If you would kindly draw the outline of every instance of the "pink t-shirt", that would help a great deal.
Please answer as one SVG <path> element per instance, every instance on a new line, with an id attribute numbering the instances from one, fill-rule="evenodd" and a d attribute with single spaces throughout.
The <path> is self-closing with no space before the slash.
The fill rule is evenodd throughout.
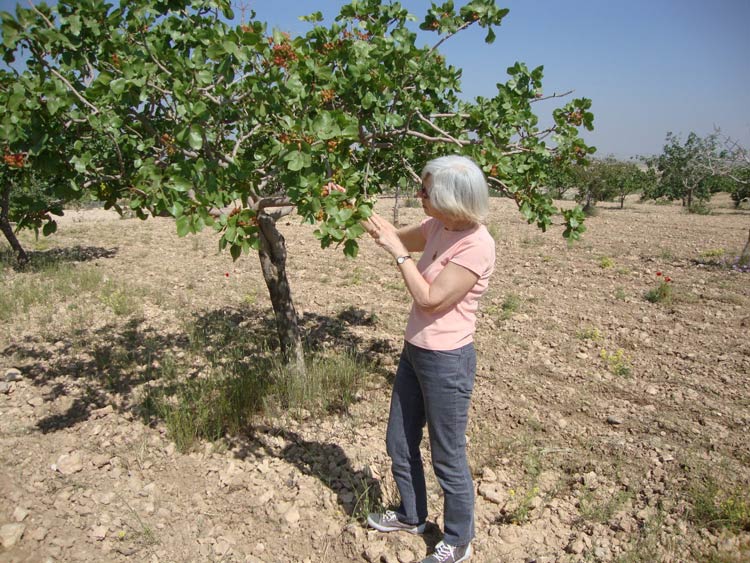
<path id="1" fill-rule="evenodd" d="M 483 224 L 466 231 L 448 231 L 439 220 L 427 217 L 421 225 L 426 241 L 425 249 L 417 264 L 418 269 L 428 284 L 432 283 L 447 264 L 451 262 L 466 268 L 479 276 L 477 282 L 464 298 L 448 310 L 437 313 L 428 313 L 413 303 L 407 324 L 405 338 L 409 343 L 422 348 L 433 350 L 453 350 L 472 342 L 476 324 L 476 315 L 479 299 L 486 289 L 495 264 L 495 242 Z"/>

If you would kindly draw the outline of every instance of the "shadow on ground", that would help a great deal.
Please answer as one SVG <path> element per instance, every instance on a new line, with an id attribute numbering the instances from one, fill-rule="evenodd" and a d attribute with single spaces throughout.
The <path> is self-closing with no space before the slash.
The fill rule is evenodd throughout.
<path id="1" fill-rule="evenodd" d="M 91 261 L 104 258 L 112 258 L 118 253 L 118 248 L 107 248 L 77 245 L 72 247 L 57 248 L 41 251 L 28 251 L 27 254 L 29 259 L 27 263 L 19 265 L 13 252 L 9 249 L 3 249 L 0 253 L 0 263 L 12 264 L 15 269 L 25 271 L 40 271 L 51 267 L 58 264 L 70 262 L 82 262 Z"/>
<path id="2" fill-rule="evenodd" d="M 249 307 L 221 308 L 196 314 L 178 330 L 167 332 L 149 327 L 142 318 L 131 318 L 95 329 L 79 328 L 66 334 L 49 333 L 29 336 L 10 345 L 0 352 L 12 364 L 19 368 L 24 378 L 45 389 L 43 399 L 50 403 L 65 397 L 63 412 L 46 415 L 36 423 L 38 430 L 47 433 L 71 427 L 89 418 L 91 411 L 111 404 L 119 410 L 127 410 L 147 421 L 156 422 L 159 414 L 148 410 L 143 397 L 134 391 L 145 383 L 165 396 L 174 396 L 186 390 L 198 379 L 206 376 L 267 378 L 270 367 L 278 355 L 278 343 L 273 316 L 266 311 Z M 307 314 L 299 322 L 312 352 L 327 346 L 350 351 L 359 357 L 393 352 L 389 342 L 375 339 L 367 343 L 350 329 L 355 326 L 372 326 L 376 320 L 360 309 L 348 308 L 335 317 Z M 258 405 L 263 405 L 263 397 L 258 397 Z"/>

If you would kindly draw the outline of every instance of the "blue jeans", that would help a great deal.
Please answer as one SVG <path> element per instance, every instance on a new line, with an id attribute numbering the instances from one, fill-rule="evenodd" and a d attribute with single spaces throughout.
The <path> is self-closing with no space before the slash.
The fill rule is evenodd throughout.
<path id="1" fill-rule="evenodd" d="M 456 546 L 468 544 L 474 536 L 474 488 L 467 460 L 465 434 L 476 366 L 476 356 L 473 343 L 451 351 L 431 351 L 407 343 L 402 352 L 394 383 L 386 439 L 387 451 L 392 461 L 392 472 L 401 497 L 401 502 L 397 512 L 399 520 L 411 524 L 421 524 L 427 518 L 427 498 L 424 470 L 420 453 L 420 444 L 426 422 L 428 428 L 433 469 L 444 494 L 444 542 Z"/>

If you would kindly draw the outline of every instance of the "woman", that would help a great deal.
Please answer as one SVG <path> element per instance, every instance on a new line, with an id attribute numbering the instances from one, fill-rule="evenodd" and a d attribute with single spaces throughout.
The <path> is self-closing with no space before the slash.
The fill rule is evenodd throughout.
<path id="1" fill-rule="evenodd" d="M 427 496 L 420 447 L 425 423 L 428 428 L 433 468 L 444 494 L 444 537 L 433 553 L 421 563 L 455 563 L 469 560 L 474 533 L 474 490 L 466 455 L 465 433 L 476 365 L 473 336 L 479 299 L 486 289 L 495 263 L 495 243 L 482 222 L 488 213 L 489 199 L 486 180 L 480 168 L 470 159 L 460 156 L 445 156 L 428 162 L 421 174 L 422 186 L 419 195 L 427 218 L 417 225 L 397 229 L 382 217 L 375 215 L 365 223 L 366 229 L 379 245 L 393 256 L 414 301 L 405 332 L 405 341 L 393 387 L 386 441 L 387 450 L 392 462 L 392 472 L 402 500 L 397 510 L 368 516 L 368 525 L 383 532 L 402 531 L 419 534 L 424 531 L 427 514 Z M 413 261 L 410 252 L 423 252 L 418 262 Z"/>

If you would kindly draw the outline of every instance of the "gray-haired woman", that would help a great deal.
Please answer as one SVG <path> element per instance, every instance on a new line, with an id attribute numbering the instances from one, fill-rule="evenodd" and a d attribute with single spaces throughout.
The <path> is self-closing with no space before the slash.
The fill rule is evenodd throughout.
<path id="1" fill-rule="evenodd" d="M 394 257 L 413 302 L 405 333 L 405 342 L 394 381 L 386 439 L 387 450 L 392 462 L 392 472 L 402 500 L 397 510 L 369 514 L 368 525 L 383 532 L 402 531 L 418 534 L 424 532 L 427 515 L 427 497 L 420 445 L 425 424 L 428 428 L 433 468 L 444 494 L 444 538 L 422 563 L 456 563 L 469 560 L 474 532 L 474 489 L 466 455 L 465 433 L 476 365 L 476 357 L 473 342 L 478 301 L 487 288 L 495 261 L 495 242 L 482 224 L 489 210 L 488 186 L 483 172 L 470 158 L 454 155 L 435 159 L 427 163 L 421 174 L 422 186 L 419 194 L 427 217 L 419 224 L 398 229 L 377 214 L 364 224 L 377 243 Z M 411 252 L 422 252 L 417 264 L 411 258 Z"/>

